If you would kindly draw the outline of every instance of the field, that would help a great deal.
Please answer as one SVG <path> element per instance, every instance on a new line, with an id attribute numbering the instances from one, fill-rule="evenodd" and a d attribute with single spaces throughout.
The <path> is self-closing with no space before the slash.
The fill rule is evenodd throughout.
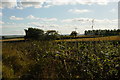
<path id="1" fill-rule="evenodd" d="M 84 35 L 82 36 L 76 36 L 79 38 L 75 39 L 67 39 L 55 40 L 55 42 L 65 42 L 63 41 L 67 42 L 65 41 L 69 42 L 74 41 L 72 42 L 77 41 L 107 41 L 105 40 L 110 41 L 114 41 L 112 40 L 119 41 L 120 40 L 120 36 L 111 36 L 103 37 L 95 36 L 87 35 L 89 36 Z M 0 42 L 14 41 L 24 41 L 24 38 L 15 38 L 13 39 L 6 39 L 0 40 Z M 91 37 L 95 37 L 96 38 L 91 38 Z M 66 36 L 66 38 L 68 37 L 70 36 Z M 75 38 L 76 38 L 76 37 L 75 36 Z M 84 38 L 85 37 L 87 38 Z"/>
<path id="2" fill-rule="evenodd" d="M 0 15 L 1 19 L 0 20 L 1 27 L 0 38 L 0 79 L 3 80 L 120 80 L 120 14 L 120 2 L 117 2 L 117 0 L 59 0 L 4 0 L 0 0 L 0 9 L 1 7 Z"/>
<path id="3" fill-rule="evenodd" d="M 118 40 L 119 41 L 120 40 L 120 36 L 113 36 L 103 37 L 91 38 L 89 38 L 90 36 L 91 37 L 90 35 L 89 37 L 87 35 L 88 38 L 84 38 L 80 39 L 68 39 L 60 40 L 56 40 L 56 42 L 59 42 L 64 41 L 62 42 L 66 41 L 69 42 L 74 41 L 72 42 L 77 41 L 109 41 Z"/>
<path id="4" fill-rule="evenodd" d="M 16 38 L 12 39 L 6 39 L 0 40 L 0 42 L 3 41 L 1 42 L 12 41 L 21 41 L 25 39 L 23 38 Z"/>
<path id="5" fill-rule="evenodd" d="M 33 80 L 48 79 L 54 79 L 52 80 L 60 79 L 58 80 L 65 79 L 75 79 L 77 78 L 81 80 L 114 80 L 114 79 L 118 80 L 120 79 L 119 74 L 120 76 L 120 56 L 119 52 L 120 48 L 120 41 L 97 41 L 99 42 L 91 41 L 84 41 L 82 42 L 78 41 L 74 42 L 64 41 L 60 41 L 56 42 L 52 41 L 28 41 L 26 42 L 4 43 L 3 44 L 2 53 L 3 59 L 2 57 L 3 63 L 3 77 L 5 80 L 9 79 L 13 79 L 13 78 L 17 80 L 19 78 L 23 80 L 25 79 L 28 80 L 35 79 Z"/>

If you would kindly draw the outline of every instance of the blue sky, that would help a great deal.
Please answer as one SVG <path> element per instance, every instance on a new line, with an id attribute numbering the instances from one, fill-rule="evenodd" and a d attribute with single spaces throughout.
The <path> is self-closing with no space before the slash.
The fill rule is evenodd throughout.
<path id="1" fill-rule="evenodd" d="M 0 18 L 0 23 L 2 26 L 2 31 L 1 35 L 24 35 L 24 29 L 28 29 L 26 28 L 31 27 L 42 29 L 46 31 L 49 30 L 56 30 L 61 34 L 70 34 L 71 32 L 71 31 L 75 30 L 76 27 L 79 34 L 83 34 L 84 32 L 84 30 L 91 30 L 92 22 L 93 18 L 94 20 L 94 29 L 117 29 L 118 27 L 118 3 L 117 1 L 111 2 L 108 0 L 97 0 L 97 2 L 95 1 L 86 0 L 86 3 L 84 0 L 84 2 L 80 0 L 75 0 L 74 2 L 71 0 L 48 0 L 35 0 L 37 1 L 29 0 L 24 0 L 24 2 L 21 0 L 13 0 L 13 2 L 10 2 L 10 0 L 6 0 L 6 2 L 2 2 L 2 6 L 0 6 L 1 9 L 0 14 L 1 20 Z M 16 1 L 20 1 L 19 3 Z"/>

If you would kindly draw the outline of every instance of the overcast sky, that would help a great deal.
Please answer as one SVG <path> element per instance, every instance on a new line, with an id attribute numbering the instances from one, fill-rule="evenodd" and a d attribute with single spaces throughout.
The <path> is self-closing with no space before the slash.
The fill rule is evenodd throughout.
<path id="1" fill-rule="evenodd" d="M 45 30 L 56 30 L 61 34 L 70 34 L 76 27 L 78 33 L 83 34 L 84 32 L 84 30 L 91 30 L 92 28 L 92 20 L 94 20 L 94 29 L 118 29 L 118 1 L 116 0 L 5 0 L 0 0 L 1 1 L 2 1 L 2 5 L 0 5 L 0 10 L 1 8 L 0 15 L 1 19 L 0 20 L 1 27 L 0 28 L 2 29 L 2 33 L 0 33 L 0 34 L 5 35 L 24 35 L 24 29 L 26 29 L 29 27 L 39 28 Z"/>

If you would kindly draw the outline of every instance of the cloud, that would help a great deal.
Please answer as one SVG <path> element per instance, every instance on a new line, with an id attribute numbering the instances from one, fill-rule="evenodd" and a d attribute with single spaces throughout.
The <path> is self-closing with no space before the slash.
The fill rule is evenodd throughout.
<path id="1" fill-rule="evenodd" d="M 23 18 L 12 16 L 9 18 L 12 20 L 23 20 Z"/>
<path id="2" fill-rule="evenodd" d="M 40 18 L 40 20 L 45 21 L 49 21 L 47 22 L 52 21 L 57 21 L 57 19 L 55 18 Z"/>
<path id="3" fill-rule="evenodd" d="M 45 5 L 44 8 L 48 8 L 52 6 L 53 5 Z"/>
<path id="4" fill-rule="evenodd" d="M 113 20 L 107 19 L 95 19 L 94 21 L 98 23 L 110 23 L 108 24 L 113 23 L 117 23 L 118 21 L 118 19 L 111 19 Z"/>
<path id="5" fill-rule="evenodd" d="M 67 22 L 68 23 L 73 21 L 73 19 L 64 19 L 60 22 Z"/>
<path id="6" fill-rule="evenodd" d="M 110 10 L 111 13 L 115 13 L 117 10 L 114 8 Z"/>
<path id="7" fill-rule="evenodd" d="M 23 31 L 25 27 L 26 29 L 27 24 L 21 23 L 12 23 L 14 22 L 10 23 L 6 22 L 6 24 L 5 22 L 3 26 L 2 24 L 2 27 L 3 29 L 12 28 L 17 28 L 15 29 L 23 28 Z M 9 30 L 10 29 L 8 29 L 8 30 Z"/>
<path id="8" fill-rule="evenodd" d="M 120 0 L 50 0 L 48 1 L 46 0 L 46 3 L 49 5 L 55 6 L 56 5 L 74 5 L 78 4 L 81 5 L 79 4 L 86 5 L 90 5 L 95 4 L 102 5 L 106 5 L 111 2 L 118 2 Z"/>
<path id="9" fill-rule="evenodd" d="M 18 0 L 20 1 L 16 0 L 2 0 L 1 3 L 0 8 L 10 8 L 23 9 L 28 7 L 41 8 L 43 3 L 47 0 Z"/>
<path id="10" fill-rule="evenodd" d="M 33 16 L 34 15 L 30 15 L 26 18 L 29 19 L 38 19 L 36 20 L 40 19 Z"/>
<path id="11" fill-rule="evenodd" d="M 13 22 L 6 22 L 6 24 L 12 25 L 16 23 Z"/>
<path id="12" fill-rule="evenodd" d="M 27 17 L 27 19 L 31 19 L 44 21 L 48 22 L 53 21 L 57 21 L 57 18 L 42 18 L 36 17 L 32 15 L 30 15 Z"/>
<path id="13" fill-rule="evenodd" d="M 47 24 L 45 23 L 33 22 L 29 23 L 28 22 L 28 26 L 30 26 L 43 29 L 46 30 L 51 30 L 52 29 L 57 30 L 60 26 L 60 25 L 52 23 Z"/>
<path id="14" fill-rule="evenodd" d="M 67 23 L 72 22 L 80 22 L 91 21 L 93 19 L 91 18 L 72 18 L 70 19 L 64 19 L 60 21 L 63 22 L 69 22 Z"/>
<path id="15" fill-rule="evenodd" d="M 118 19 L 114 19 L 111 21 L 117 23 L 118 21 Z"/>
<path id="16" fill-rule="evenodd" d="M 61 22 L 66 23 L 67 22 L 68 23 L 79 22 L 84 23 L 88 22 L 92 22 L 93 18 L 73 18 L 69 19 L 65 19 L 61 20 Z M 113 20 L 107 19 L 94 19 L 94 22 L 97 23 L 102 23 L 100 24 L 105 23 L 117 23 L 118 21 L 118 19 L 111 19 Z"/>
<path id="17" fill-rule="evenodd" d="M 83 4 L 88 4 L 86 5 L 92 4 L 96 4 L 94 3 L 102 5 L 104 4 L 108 4 L 107 3 L 111 1 L 109 0 L 98 0 L 94 1 L 88 0 L 73 0 L 75 1 L 71 0 L 52 0 L 48 2 L 48 4 L 55 5 L 70 5 Z"/>
<path id="18" fill-rule="evenodd" d="M 4 13 L 0 12 L 0 16 L 4 15 L 2 14 Z"/>
<path id="19" fill-rule="evenodd" d="M 24 8 L 28 7 L 41 8 L 44 2 L 46 2 L 46 0 L 21 0 L 21 3 L 22 7 L 26 7 Z"/>
<path id="20" fill-rule="evenodd" d="M 71 0 L 18 0 L 20 1 L 16 0 L 10 0 L 12 1 L 8 0 L 2 0 L 1 3 L 2 1 L 2 5 L 0 5 L 0 8 L 5 8 L 3 7 L 11 8 L 18 7 L 18 6 L 20 7 L 15 9 L 23 9 L 29 7 L 40 8 L 44 8 L 42 7 L 47 8 L 48 8 L 52 6 L 69 5 L 74 5 L 78 4 L 89 5 L 95 4 L 102 5 L 106 5 L 110 2 L 117 2 L 120 0 L 93 0 L 95 1 L 91 0 L 73 0 L 75 1 Z"/>
<path id="21" fill-rule="evenodd" d="M 22 3 L 22 7 L 27 8 L 28 7 L 41 8 L 42 7 L 39 2 L 20 2 Z"/>
<path id="22" fill-rule="evenodd" d="M 1 3 L 0 8 L 15 8 L 13 7 L 17 6 L 17 0 L 1 0 Z"/>
<path id="23" fill-rule="evenodd" d="M 0 21 L 0 24 L 6 24 L 2 21 Z"/>
<path id="24" fill-rule="evenodd" d="M 86 9 L 71 9 L 67 11 L 69 12 L 76 13 L 76 14 L 85 13 L 92 12 L 90 10 Z"/>

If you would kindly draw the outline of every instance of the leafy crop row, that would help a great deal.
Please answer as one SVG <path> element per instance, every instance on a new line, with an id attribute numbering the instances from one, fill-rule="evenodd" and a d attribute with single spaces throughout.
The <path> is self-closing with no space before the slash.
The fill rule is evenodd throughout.
<path id="1" fill-rule="evenodd" d="M 3 43 L 3 49 L 2 47 L 3 55 L 3 78 L 6 79 L 15 78 L 16 80 L 19 78 L 28 80 L 32 79 L 36 80 L 48 78 L 55 80 L 58 79 L 72 79 L 76 78 L 90 80 L 99 80 L 120 79 L 119 74 L 120 76 L 120 56 L 119 52 L 120 46 L 120 42 L 116 41 L 112 42 L 108 41 L 104 42 L 57 42 L 45 41 L 41 42 L 37 41 L 32 41 L 34 42 L 29 42 L 9 43 Z"/>

